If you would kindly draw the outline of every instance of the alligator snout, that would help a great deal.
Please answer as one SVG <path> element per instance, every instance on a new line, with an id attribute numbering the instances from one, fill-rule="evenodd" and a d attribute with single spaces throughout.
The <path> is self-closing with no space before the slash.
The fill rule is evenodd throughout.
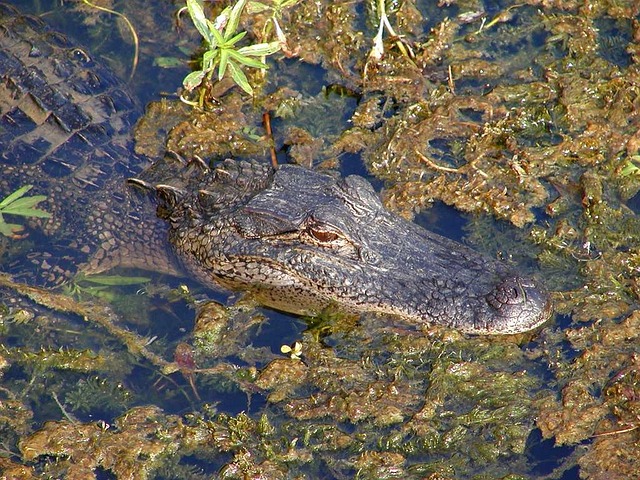
<path id="1" fill-rule="evenodd" d="M 551 301 L 548 292 L 534 280 L 517 276 L 512 276 L 502 279 L 486 297 L 486 301 L 495 311 L 492 322 L 483 324 L 488 333 L 502 333 L 506 334 L 521 333 L 535 328 L 548 319 L 551 311 Z"/>

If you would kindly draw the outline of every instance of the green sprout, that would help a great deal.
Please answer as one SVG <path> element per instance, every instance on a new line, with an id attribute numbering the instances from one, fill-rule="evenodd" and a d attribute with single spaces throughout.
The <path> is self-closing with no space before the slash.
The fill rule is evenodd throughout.
<path id="1" fill-rule="evenodd" d="M 388 18 L 386 0 L 377 0 L 375 8 L 379 20 L 378 31 L 374 39 L 374 44 L 369 55 L 370 59 L 377 61 L 381 60 L 384 54 L 383 34 L 386 29 L 394 40 L 397 47 L 401 51 L 402 55 L 411 59 L 415 58 L 415 55 L 408 44 L 405 44 L 402 40 L 402 36 L 397 33 L 392 26 Z"/>
<path id="2" fill-rule="evenodd" d="M 210 81 L 216 68 L 218 81 L 229 71 L 234 82 L 248 94 L 253 94 L 253 90 L 241 66 L 265 70 L 269 67 L 254 57 L 265 57 L 280 50 L 282 44 L 278 41 L 250 45 L 238 48 L 236 44 L 244 38 L 247 32 L 236 33 L 240 20 L 241 14 L 248 0 L 238 0 L 232 8 L 227 6 L 213 23 L 204 16 L 201 0 L 186 0 L 186 8 L 196 28 L 207 44 L 207 51 L 202 55 L 201 69 L 191 73 L 184 78 L 183 85 L 189 93 L 201 85 L 205 79 Z M 182 97 L 183 102 L 193 105 L 197 104 Z M 202 105 L 202 94 L 197 105 Z"/>
<path id="3" fill-rule="evenodd" d="M 256 1 L 249 1 L 247 7 L 247 12 L 251 14 L 264 13 L 270 15 L 264 26 L 262 33 L 262 40 L 270 37 L 273 31 L 275 31 L 275 35 L 280 45 L 283 52 L 286 56 L 293 56 L 297 54 L 288 48 L 286 37 L 281 27 L 279 22 L 282 18 L 284 10 L 294 6 L 298 4 L 300 0 L 267 0 L 268 3 Z"/>
<path id="4" fill-rule="evenodd" d="M 387 0 L 371 0 L 370 6 L 375 14 L 378 18 L 378 30 L 376 35 L 373 40 L 373 45 L 369 53 L 364 69 L 364 77 L 367 78 L 370 62 L 376 63 L 382 59 L 385 53 L 383 37 L 386 30 L 403 56 L 414 62 L 415 54 L 408 43 L 404 41 L 403 36 L 398 34 L 390 23 L 387 10 Z"/>
<path id="5" fill-rule="evenodd" d="M 34 208 L 37 204 L 45 200 L 46 196 L 42 195 L 30 196 L 24 196 L 34 185 L 25 185 L 3 199 L 0 203 L 0 234 L 9 237 L 14 237 L 25 228 L 18 224 L 8 223 L 2 216 L 6 214 L 27 217 L 50 218 L 51 214 L 40 209 Z"/>
<path id="6" fill-rule="evenodd" d="M 633 155 L 625 162 L 620 174 L 624 177 L 632 175 L 636 175 L 640 172 L 640 168 L 638 165 L 640 162 L 640 155 Z"/>

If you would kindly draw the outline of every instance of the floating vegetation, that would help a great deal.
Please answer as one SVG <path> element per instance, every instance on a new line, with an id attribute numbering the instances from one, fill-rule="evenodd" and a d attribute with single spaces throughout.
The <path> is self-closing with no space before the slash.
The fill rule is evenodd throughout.
<path id="1" fill-rule="evenodd" d="M 112 384 L 109 380 L 94 376 L 79 381 L 75 386 L 65 393 L 64 400 L 66 405 L 75 412 L 88 413 L 97 411 L 120 414 L 129 407 L 133 399 L 132 393 L 125 388 L 121 383 Z"/>
<path id="2" fill-rule="evenodd" d="M 64 288 L 66 293 L 78 297 L 85 295 L 99 297 L 105 300 L 113 302 L 118 298 L 114 288 L 117 287 L 143 285 L 151 281 L 150 277 L 111 275 L 86 275 L 79 273 L 70 283 L 66 284 Z"/>

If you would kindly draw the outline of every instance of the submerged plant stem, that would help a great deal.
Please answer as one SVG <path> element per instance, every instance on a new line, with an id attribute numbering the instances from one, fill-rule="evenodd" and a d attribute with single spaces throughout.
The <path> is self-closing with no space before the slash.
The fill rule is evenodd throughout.
<path id="1" fill-rule="evenodd" d="M 139 60 L 139 39 L 136 31 L 134 27 L 127 17 L 123 14 L 113 10 L 103 7 L 94 4 L 88 0 L 83 0 L 83 3 L 87 4 L 87 5 L 100 11 L 103 11 L 117 16 L 121 18 L 126 24 L 128 28 L 132 35 L 134 43 L 134 54 L 132 62 L 132 66 L 131 71 L 128 77 L 129 83 L 133 78 L 136 72 Z"/>
<path id="2" fill-rule="evenodd" d="M 115 324 L 119 316 L 108 306 L 97 303 L 91 304 L 76 301 L 65 295 L 57 294 L 47 290 L 15 282 L 9 275 L 0 273 L 0 286 L 10 289 L 30 299 L 40 305 L 58 312 L 74 313 L 83 317 L 86 321 L 103 327 L 112 335 L 120 340 L 131 354 L 137 357 L 141 356 L 160 369 L 170 369 L 171 363 L 146 348 L 147 341 L 142 337 Z"/>

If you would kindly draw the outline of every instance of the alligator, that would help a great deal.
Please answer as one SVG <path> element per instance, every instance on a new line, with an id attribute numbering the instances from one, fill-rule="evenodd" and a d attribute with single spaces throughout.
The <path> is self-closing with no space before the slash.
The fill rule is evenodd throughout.
<path id="1" fill-rule="evenodd" d="M 9 193 L 19 182 L 35 184 L 38 191 L 47 195 L 53 218 L 43 226 L 59 245 L 68 240 L 73 248 L 86 256 L 82 271 L 95 274 L 122 265 L 169 272 L 186 271 L 206 285 L 248 292 L 265 306 L 297 314 L 317 314 L 327 307 L 349 312 L 389 314 L 415 324 L 439 324 L 471 334 L 511 334 L 532 330 L 550 318 L 551 306 L 549 294 L 535 279 L 524 277 L 505 264 L 485 257 L 462 244 L 428 231 L 384 208 L 372 185 L 362 177 L 318 172 L 291 164 L 273 168 L 269 164 L 228 159 L 211 165 L 199 159 L 186 161 L 171 153 L 153 162 L 132 152 L 129 131 L 137 114 L 134 101 L 114 75 L 38 19 L 18 14 L 13 8 L 0 4 L 0 161 L 3 165 L 0 193 Z M 70 223 L 80 230 L 70 234 L 63 231 Z M 155 199 L 155 211 L 148 197 Z M 167 242 L 173 253 L 165 252 Z M 48 266 L 58 257 L 49 257 Z"/>

